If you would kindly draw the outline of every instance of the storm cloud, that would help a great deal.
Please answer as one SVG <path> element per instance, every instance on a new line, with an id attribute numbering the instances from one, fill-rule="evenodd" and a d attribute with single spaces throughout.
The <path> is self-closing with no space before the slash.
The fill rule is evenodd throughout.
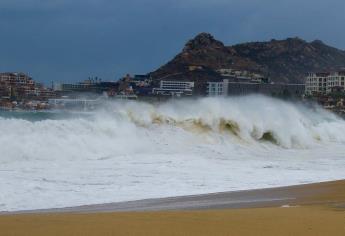
<path id="1" fill-rule="evenodd" d="M 282 1 L 278 0 L 172 0 L 68 0 L 1 0 L 0 5 L 0 30 L 1 34 L 0 55 L 0 71 L 21 71 L 29 73 L 37 80 L 47 83 L 51 81 L 79 81 L 91 76 L 98 76 L 106 80 L 114 80 L 126 73 L 145 73 L 155 69 L 179 52 L 186 41 L 200 32 L 209 32 L 228 45 L 249 41 L 258 41 L 298 36 L 307 40 L 319 39 L 338 48 L 345 49 L 345 33 L 342 29 L 345 21 L 345 1 L 341 0 L 299 0 Z"/>

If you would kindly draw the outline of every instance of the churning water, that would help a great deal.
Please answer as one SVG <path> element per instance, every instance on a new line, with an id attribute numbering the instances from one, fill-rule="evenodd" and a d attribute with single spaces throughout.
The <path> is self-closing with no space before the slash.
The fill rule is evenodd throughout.
<path id="1" fill-rule="evenodd" d="M 345 121 L 338 117 L 320 108 L 294 104 L 260 96 L 248 96 L 228 99 L 208 98 L 190 101 L 173 101 L 156 105 L 139 102 L 114 102 L 105 105 L 97 111 L 88 113 L 44 112 L 31 113 L 7 112 L 0 113 L 0 211 L 61 207 L 162 197 L 289 185 L 339 179 L 345 178 Z"/>

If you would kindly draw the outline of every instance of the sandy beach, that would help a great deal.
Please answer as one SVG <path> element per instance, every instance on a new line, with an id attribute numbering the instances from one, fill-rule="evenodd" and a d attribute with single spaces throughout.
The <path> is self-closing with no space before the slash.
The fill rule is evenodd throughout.
<path id="1" fill-rule="evenodd" d="M 4 213 L 0 216 L 0 235 L 26 235 L 30 236 L 51 235 L 345 235 L 345 180 L 323 183 L 270 189 L 222 193 L 162 199 L 147 200 L 115 204 L 109 204 L 71 208 L 26 212 Z"/>

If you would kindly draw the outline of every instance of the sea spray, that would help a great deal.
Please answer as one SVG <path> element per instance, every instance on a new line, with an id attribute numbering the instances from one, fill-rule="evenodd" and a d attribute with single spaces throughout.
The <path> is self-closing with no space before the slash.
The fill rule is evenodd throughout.
<path id="1" fill-rule="evenodd" d="M 16 210 L 57 207 L 162 197 L 285 185 L 345 178 L 345 151 L 343 147 L 345 142 L 345 122 L 337 116 L 318 107 L 306 106 L 260 96 L 247 96 L 234 98 L 205 98 L 194 100 L 177 100 L 158 104 L 130 101 L 106 102 L 98 111 L 86 113 L 68 112 L 60 112 L 47 114 L 42 113 L 44 118 L 39 118 L 40 113 L 26 113 L 22 116 L 0 115 L 0 206 L 0 210 Z"/>
<path id="2" fill-rule="evenodd" d="M 331 113 L 316 107 L 307 107 L 301 104 L 295 104 L 261 96 L 246 96 L 248 97 L 230 98 L 208 98 L 196 100 L 190 100 L 174 101 L 160 104 L 155 106 L 150 104 L 134 102 L 114 103 L 110 105 L 112 112 L 122 114 L 127 121 L 143 127 L 149 127 L 153 125 L 159 125 L 162 130 L 167 126 L 174 127 L 181 127 L 192 132 L 198 129 L 219 135 L 227 132 L 248 142 L 254 142 L 260 140 L 266 140 L 271 141 L 285 148 L 308 147 L 312 147 L 313 144 L 321 142 L 345 142 L 345 124 L 344 120 Z"/>

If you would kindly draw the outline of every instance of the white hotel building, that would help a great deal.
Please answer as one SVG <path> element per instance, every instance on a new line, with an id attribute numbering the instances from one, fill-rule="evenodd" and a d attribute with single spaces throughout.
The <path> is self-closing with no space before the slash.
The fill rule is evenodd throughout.
<path id="1" fill-rule="evenodd" d="M 160 80 L 160 87 L 158 88 L 153 88 L 153 94 L 159 95 L 172 96 L 178 96 L 176 97 L 185 96 L 192 96 L 193 94 L 194 86 L 194 82 L 186 81 L 166 81 L 162 80 L 161 82 Z"/>
<path id="2" fill-rule="evenodd" d="M 211 97 L 218 96 L 227 96 L 228 94 L 228 88 L 229 80 L 227 79 L 225 79 L 221 82 L 208 82 L 207 93 L 208 96 L 213 96 Z"/>
<path id="3" fill-rule="evenodd" d="M 306 78 L 306 89 L 305 93 L 308 95 L 317 94 L 326 94 L 331 93 L 333 89 L 337 88 L 338 89 L 345 90 L 345 71 L 337 71 L 339 72 L 335 72 L 329 73 L 331 72 L 323 73 L 309 73 Z"/>

